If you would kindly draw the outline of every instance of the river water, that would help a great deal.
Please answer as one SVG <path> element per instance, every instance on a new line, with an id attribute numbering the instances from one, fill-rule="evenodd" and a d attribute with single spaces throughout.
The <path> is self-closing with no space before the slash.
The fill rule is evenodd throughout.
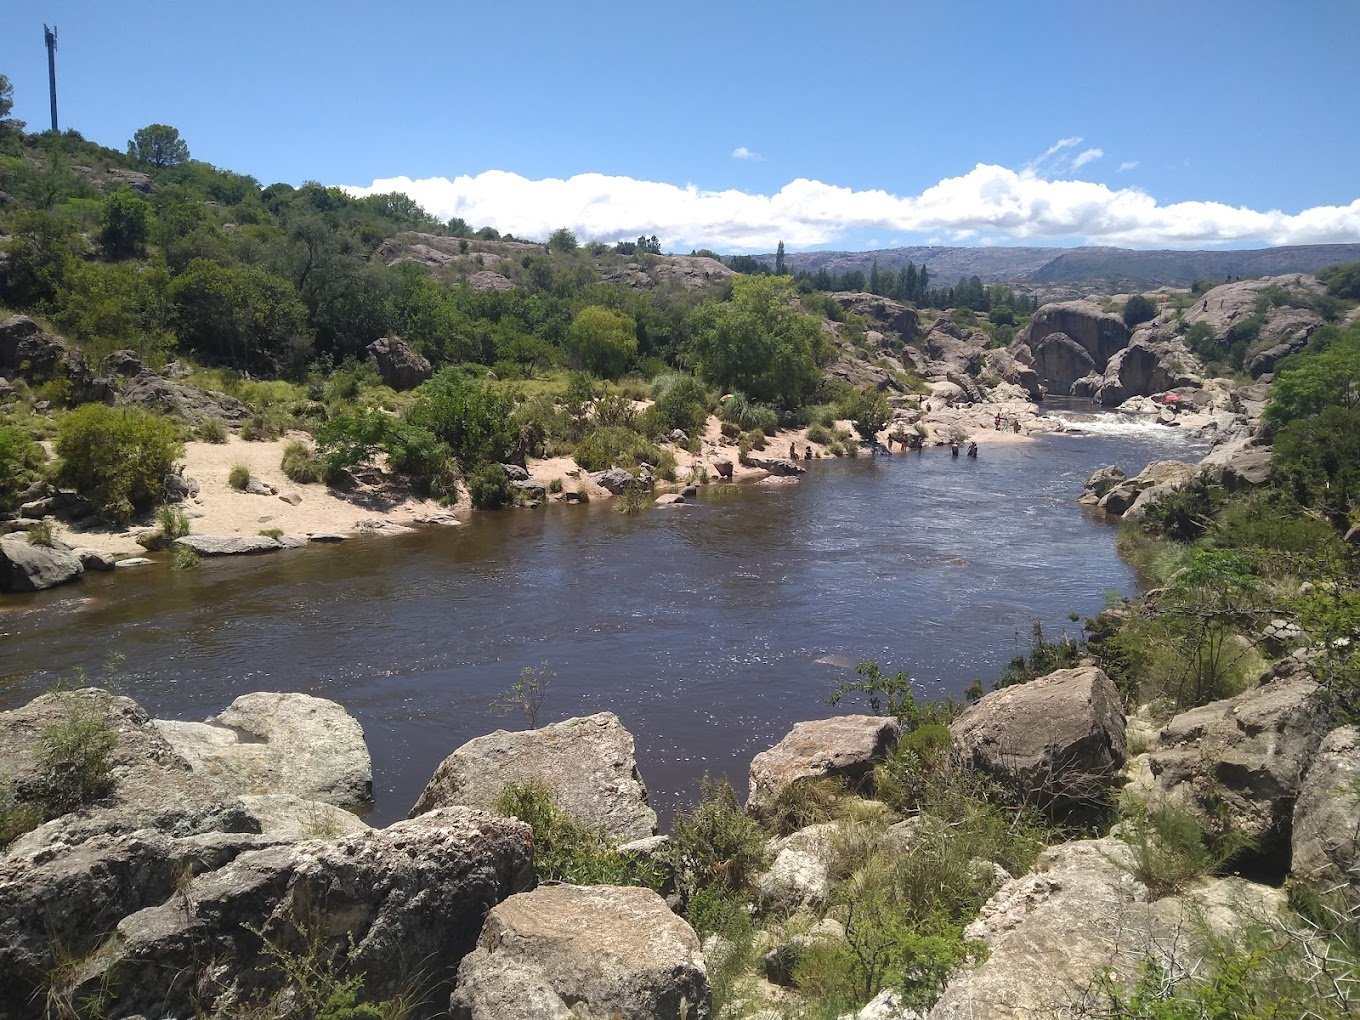
<path id="1" fill-rule="evenodd" d="M 626 517 L 605 504 L 477 515 L 465 526 L 248 558 L 206 561 L 196 573 L 157 567 L 88 577 L 78 585 L 5 602 L 0 613 L 0 708 L 12 708 L 83 668 L 96 683 L 111 652 L 124 656 L 114 685 L 159 717 L 202 719 L 253 690 L 301 691 L 339 700 L 361 721 L 374 759 L 375 824 L 404 816 L 440 760 L 465 740 L 499 727 L 521 728 L 523 718 L 495 716 L 489 702 L 529 665 L 554 670 L 539 722 L 614 710 L 636 738 L 640 769 L 663 818 L 692 797 L 699 776 L 726 774 L 742 792 L 749 760 L 797 721 L 832 713 L 821 699 L 862 660 L 911 674 L 924 694 L 959 694 L 975 677 L 988 684 L 1027 645 L 1033 620 L 1051 636 L 1080 631 L 1067 615 L 1099 612 L 1107 591 L 1131 592 L 1134 579 L 1114 553 L 1115 530 L 1074 503 L 1089 472 L 1114 462 L 1133 473 L 1151 459 L 1196 459 L 1203 450 L 1177 431 L 1102 415 L 1077 417 L 1084 433 L 983 450 L 976 461 L 932 449 L 916 455 L 815 462 L 797 485 L 706 486 L 697 504 Z"/>

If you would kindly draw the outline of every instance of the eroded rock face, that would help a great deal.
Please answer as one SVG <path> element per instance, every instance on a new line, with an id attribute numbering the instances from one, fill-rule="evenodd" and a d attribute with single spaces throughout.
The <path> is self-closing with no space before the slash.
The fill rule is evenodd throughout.
<path id="1" fill-rule="evenodd" d="M 476 948 L 463 960 L 450 1004 L 450 1016 L 458 1020 L 645 1020 L 708 1020 L 712 1000 L 705 963 L 696 934 L 652 890 L 630 887 L 559 885 L 510 897 L 490 910 Z"/>
<path id="2" fill-rule="evenodd" d="M 1294 878 L 1322 891 L 1349 885 L 1352 898 L 1360 884 L 1360 860 L 1357 856 L 1360 820 L 1360 729 L 1350 726 L 1333 730 L 1322 742 L 1307 769 L 1293 810 L 1291 872 Z"/>
<path id="3" fill-rule="evenodd" d="M 1096 504 L 1110 516 L 1128 516 L 1136 505 L 1141 505 L 1143 510 L 1158 498 L 1183 486 L 1199 473 L 1199 466 L 1179 461 L 1157 461 L 1149 464 L 1137 475 L 1119 482 L 1109 488 Z M 1134 519 L 1139 515 L 1135 513 L 1130 519 Z"/>
<path id="4" fill-rule="evenodd" d="M 1013 786 L 1039 798 L 1040 803 L 1058 814 L 1102 803 L 1124 762 L 1126 723 L 1118 690 L 1104 673 L 1094 666 L 1055 671 L 1041 678 L 988 693 L 950 724 L 951 741 L 956 755 Z"/>
<path id="5" fill-rule="evenodd" d="M 1029 348 L 1032 352 L 1032 364 L 1041 384 L 1048 390 L 1058 393 L 1071 393 L 1074 382 L 1096 373 L 1097 364 L 1085 346 L 1064 332 L 1054 332 L 1030 342 Z"/>
<path id="6" fill-rule="evenodd" d="M 506 784 L 536 782 L 547 786 L 559 808 L 590 829 L 603 827 L 609 838 L 627 841 L 656 834 L 657 816 L 647 802 L 647 790 L 637 769 L 633 737 L 612 712 L 571 719 L 534 730 L 511 732 L 502 730 L 467 742 L 442 762 L 412 810 L 413 817 L 442 806 L 463 805 L 490 810 Z"/>
<path id="7" fill-rule="evenodd" d="M 181 418 L 196 426 L 210 420 L 218 420 L 230 425 L 238 425 L 251 417 L 251 410 L 240 401 L 226 394 L 213 391 L 203 391 L 157 374 L 145 369 L 123 384 L 120 396 L 121 402 Z"/>
<path id="8" fill-rule="evenodd" d="M 830 294 L 831 298 L 847 311 L 873 319 L 895 332 L 902 342 L 910 342 L 917 334 L 919 316 L 915 309 L 894 300 L 870 293 L 858 292 L 837 292 Z"/>
<path id="9" fill-rule="evenodd" d="M 820 778 L 840 778 L 853 785 L 862 782 L 894 749 L 900 736 L 900 727 L 894 719 L 879 716 L 850 715 L 799 723 L 774 747 L 757 755 L 750 765 L 747 810 L 758 815 L 767 812 L 785 789 L 802 780 Z"/>
<path id="10" fill-rule="evenodd" d="M 1318 684 L 1304 674 L 1272 680 L 1235 697 L 1192 709 L 1173 718 L 1158 734 L 1147 761 L 1156 793 L 1173 797 L 1212 820 L 1225 808 L 1234 826 L 1256 842 L 1255 856 L 1264 861 L 1288 860 L 1294 807 L 1304 769 L 1324 736 L 1322 709 L 1314 702 Z"/>
<path id="11" fill-rule="evenodd" d="M 1102 368 L 1116 352 L 1129 343 L 1129 331 L 1119 316 L 1105 312 L 1094 302 L 1082 300 L 1045 304 L 1034 313 L 1028 326 L 1017 335 L 1014 347 L 1028 346 L 1032 352 L 1047 337 L 1053 334 L 1064 334 L 1083 348 L 1094 364 Z"/>
<path id="12" fill-rule="evenodd" d="M 373 342 L 366 349 L 374 361 L 384 383 L 397 391 L 412 389 L 430 377 L 432 370 L 430 362 L 399 337 L 389 336 Z"/>
<path id="13" fill-rule="evenodd" d="M 84 567 L 79 557 L 69 550 L 30 543 L 27 534 L 9 534 L 0 539 L 0 592 L 24 593 L 40 591 L 78 580 L 83 573 Z"/>
<path id="14" fill-rule="evenodd" d="M 201 874 L 163 902 L 127 916 L 118 923 L 115 935 L 84 969 L 81 991 L 102 990 L 108 996 L 110 1015 L 185 1016 L 265 997 L 283 985 L 283 976 L 261 951 L 251 927 L 287 945 L 297 924 L 309 925 L 337 955 L 341 976 L 362 975 L 364 995 L 376 1001 L 399 993 L 413 966 L 433 979 L 436 992 L 473 945 L 487 909 L 531 882 L 531 830 L 521 822 L 466 809 L 444 809 L 382 829 L 241 852 L 225 865 Z"/>
<path id="15" fill-rule="evenodd" d="M 155 725 L 171 747 L 197 772 L 214 779 L 233 792 L 244 794 L 284 793 L 348 808 L 365 808 L 372 799 L 372 768 L 361 725 L 337 703 L 305 694 L 256 692 L 236 699 L 225 711 L 203 723 L 157 720 Z"/>

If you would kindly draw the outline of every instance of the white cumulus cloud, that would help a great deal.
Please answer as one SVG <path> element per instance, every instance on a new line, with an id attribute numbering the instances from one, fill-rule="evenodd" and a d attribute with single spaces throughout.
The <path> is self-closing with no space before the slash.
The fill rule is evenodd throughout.
<path id="1" fill-rule="evenodd" d="M 739 146 L 732 151 L 731 158 L 740 160 L 757 161 L 762 159 L 760 154 L 745 146 Z"/>
<path id="2" fill-rule="evenodd" d="M 591 173 L 565 178 L 530 179 L 501 169 L 450 178 L 387 178 L 343 189 L 356 196 L 397 191 L 405 193 L 442 220 L 458 216 L 474 226 L 491 226 L 519 237 L 540 239 L 564 225 L 584 239 L 612 240 L 656 234 L 670 250 L 709 246 L 723 251 L 770 251 L 781 238 L 791 248 L 810 248 L 869 233 L 931 236 L 957 242 L 983 236 L 1017 244 L 1062 240 L 1117 245 L 1184 247 L 1237 243 L 1284 244 L 1360 242 L 1360 197 L 1348 205 L 1315 207 L 1292 213 L 1201 201 L 1162 204 L 1144 191 L 1073 179 L 1049 180 L 1029 166 L 1021 170 L 981 162 L 966 173 L 940 181 L 915 195 L 896 195 L 880 189 L 858 190 L 805 178 L 793 179 L 771 195 Z M 1063 139 L 1062 148 L 1073 148 L 1080 140 Z"/>

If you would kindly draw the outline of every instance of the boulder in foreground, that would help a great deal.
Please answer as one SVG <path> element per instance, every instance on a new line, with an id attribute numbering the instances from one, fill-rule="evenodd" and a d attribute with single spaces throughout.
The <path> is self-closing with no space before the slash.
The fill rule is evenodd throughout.
<path id="1" fill-rule="evenodd" d="M 507 784 L 537 782 L 547 787 L 558 807 L 587 828 L 604 830 L 609 839 L 625 841 L 651 836 L 656 832 L 657 819 L 636 764 L 633 737 L 612 712 L 571 719 L 534 730 L 511 732 L 503 730 L 466 742 L 441 763 L 412 810 L 413 817 L 440 806 L 462 805 L 489 810 Z"/>
<path id="2" fill-rule="evenodd" d="M 705 963 L 696 933 L 651 890 L 633 887 L 559 885 L 513 896 L 491 909 L 475 949 L 462 960 L 449 1014 L 458 1020 L 708 1020 L 712 998 Z"/>
<path id="3" fill-rule="evenodd" d="M 769 812 L 782 792 L 800 781 L 819 778 L 840 778 L 851 784 L 862 782 L 895 748 L 900 735 L 900 725 L 893 719 L 879 716 L 850 715 L 797 723 L 777 745 L 757 755 L 750 765 L 747 809 L 757 815 Z"/>

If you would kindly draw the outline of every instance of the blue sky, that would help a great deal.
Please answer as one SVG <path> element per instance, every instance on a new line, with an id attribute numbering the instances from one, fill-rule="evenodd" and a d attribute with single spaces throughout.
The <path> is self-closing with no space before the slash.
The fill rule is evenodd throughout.
<path id="1" fill-rule="evenodd" d="M 229 4 L 7 0 L 0 8 L 0 69 L 15 84 L 16 114 L 35 128 L 48 121 L 43 23 L 59 26 L 58 75 L 62 125 L 117 148 L 146 122 L 178 126 L 195 156 L 260 179 L 406 190 L 434 212 L 537 237 L 559 224 L 605 238 L 657 233 L 669 249 L 769 250 L 782 237 L 791 249 L 925 243 L 1113 243 L 1147 247 L 1360 241 L 1359 0 L 1122 2 L 778 3 L 753 0 L 675 4 L 525 2 L 368 4 L 238 0 Z"/>

